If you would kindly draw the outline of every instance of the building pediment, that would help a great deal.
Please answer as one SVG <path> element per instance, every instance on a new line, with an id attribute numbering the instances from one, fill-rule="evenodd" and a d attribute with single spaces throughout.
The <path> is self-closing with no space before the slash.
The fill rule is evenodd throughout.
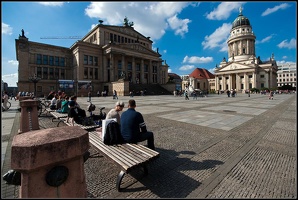
<path id="1" fill-rule="evenodd" d="M 254 67 L 255 66 L 251 66 L 243 64 L 235 63 L 231 63 L 227 65 L 222 67 L 215 71 L 218 72 L 223 72 L 227 71 L 242 70 L 253 69 Z"/>
<path id="2" fill-rule="evenodd" d="M 138 32 L 133 29 L 135 28 L 129 27 L 113 26 L 106 26 L 108 27 L 104 27 L 112 31 L 119 32 L 117 33 L 122 33 L 133 37 L 137 39 L 138 38 L 147 39 L 149 38 L 147 38 Z"/>
<path id="3" fill-rule="evenodd" d="M 149 49 L 138 43 L 131 43 L 129 44 L 111 44 L 103 46 L 103 49 L 105 49 L 105 53 L 109 53 L 114 50 L 116 50 L 119 52 L 123 51 L 122 52 L 122 53 L 131 52 L 131 54 L 135 54 L 137 52 L 141 54 L 144 54 L 156 57 L 161 57 L 161 55 L 159 53 Z"/>

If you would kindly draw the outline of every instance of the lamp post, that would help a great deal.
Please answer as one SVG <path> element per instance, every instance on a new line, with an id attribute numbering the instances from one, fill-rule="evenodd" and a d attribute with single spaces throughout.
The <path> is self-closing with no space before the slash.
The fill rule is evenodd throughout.
<path id="1" fill-rule="evenodd" d="M 34 83 L 34 96 L 37 97 L 36 88 L 36 83 L 40 81 L 41 79 L 39 76 L 38 78 L 36 74 L 34 74 L 34 76 L 29 77 L 29 80 Z"/>

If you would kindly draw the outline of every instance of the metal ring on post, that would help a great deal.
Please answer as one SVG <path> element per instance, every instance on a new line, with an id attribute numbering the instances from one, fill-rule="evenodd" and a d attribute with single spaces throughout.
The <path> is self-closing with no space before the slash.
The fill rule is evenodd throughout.
<path id="1" fill-rule="evenodd" d="M 57 187 L 64 183 L 67 179 L 69 174 L 69 171 L 67 167 L 63 166 L 56 166 L 50 170 L 46 175 L 46 181 L 48 185 L 55 187 Z"/>

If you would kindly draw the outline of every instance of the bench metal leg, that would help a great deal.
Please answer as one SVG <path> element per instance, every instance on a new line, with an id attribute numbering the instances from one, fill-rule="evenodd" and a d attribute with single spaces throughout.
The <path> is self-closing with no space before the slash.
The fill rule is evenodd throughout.
<path id="1" fill-rule="evenodd" d="M 144 175 L 147 176 L 148 174 L 148 169 L 147 165 L 143 165 Z"/>
<path id="2" fill-rule="evenodd" d="M 63 120 L 59 120 L 59 123 L 58 121 L 57 127 L 59 127 L 59 125 L 62 121 L 63 123 Z"/>
<path id="3" fill-rule="evenodd" d="M 118 175 L 116 185 L 117 190 L 120 191 L 120 188 L 121 182 L 125 174 L 125 172 L 121 170 L 121 171 Z"/>

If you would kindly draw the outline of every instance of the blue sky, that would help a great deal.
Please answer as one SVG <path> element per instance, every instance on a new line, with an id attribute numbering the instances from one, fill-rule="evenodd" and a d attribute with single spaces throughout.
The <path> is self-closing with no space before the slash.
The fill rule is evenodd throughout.
<path id="1" fill-rule="evenodd" d="M 184 75 L 190 74 L 195 68 L 205 68 L 211 72 L 222 61 L 223 57 L 228 57 L 226 42 L 229 36 L 232 24 L 239 14 L 239 6 L 243 8 L 242 14 L 249 19 L 256 38 L 256 56 L 260 56 L 261 60 L 268 60 L 273 53 L 278 63 L 296 62 L 297 6 L 296 1 L 248 2 L 160 2 L 155 1 L 149 2 L 55 2 L 5 2 L 1 1 L 2 21 L 2 80 L 10 86 L 16 86 L 17 79 L 18 63 L 16 56 L 15 41 L 24 28 L 25 35 L 30 41 L 66 47 L 70 47 L 77 39 L 40 39 L 46 37 L 64 37 L 76 36 L 83 37 L 97 24 L 99 19 L 104 20 L 103 24 L 114 25 L 122 25 L 125 17 L 134 23 L 134 29 L 153 41 L 153 50 L 159 49 L 159 53 L 169 66 L 169 72 Z"/>

